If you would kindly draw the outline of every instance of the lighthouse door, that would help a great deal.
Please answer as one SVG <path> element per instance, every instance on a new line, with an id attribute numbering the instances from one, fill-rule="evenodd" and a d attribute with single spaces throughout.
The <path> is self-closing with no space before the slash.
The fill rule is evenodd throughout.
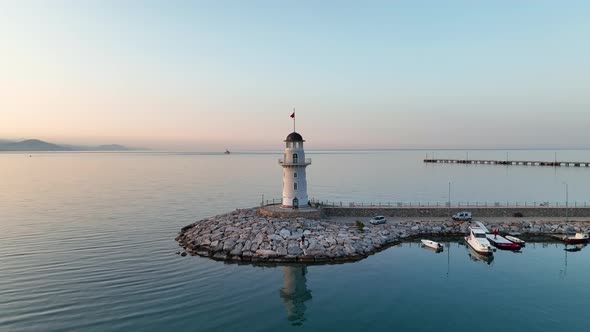
<path id="1" fill-rule="evenodd" d="M 299 207 L 299 203 L 298 198 L 294 198 L 293 200 L 292 207 L 295 209 Z"/>

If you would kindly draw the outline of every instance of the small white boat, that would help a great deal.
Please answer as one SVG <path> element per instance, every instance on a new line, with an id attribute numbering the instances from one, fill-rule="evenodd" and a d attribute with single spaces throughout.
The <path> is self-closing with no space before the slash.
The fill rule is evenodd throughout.
<path id="1" fill-rule="evenodd" d="M 437 250 L 442 250 L 443 248 L 442 244 L 439 243 L 434 241 L 423 239 L 420 241 L 422 242 L 423 246 L 431 248 Z"/>
<path id="2" fill-rule="evenodd" d="M 516 237 L 510 235 L 506 235 L 505 238 L 514 243 L 521 245 L 525 245 L 526 242 Z"/>

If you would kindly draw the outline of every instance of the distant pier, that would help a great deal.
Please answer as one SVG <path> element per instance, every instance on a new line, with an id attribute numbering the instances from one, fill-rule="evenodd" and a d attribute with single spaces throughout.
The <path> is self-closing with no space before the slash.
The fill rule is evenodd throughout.
<path id="1" fill-rule="evenodd" d="M 509 165 L 532 166 L 539 166 L 562 167 L 590 167 L 590 162 L 568 161 L 541 161 L 519 160 L 483 160 L 461 159 L 442 159 L 426 158 L 423 163 L 437 163 L 460 164 L 475 164 L 498 165 Z"/>

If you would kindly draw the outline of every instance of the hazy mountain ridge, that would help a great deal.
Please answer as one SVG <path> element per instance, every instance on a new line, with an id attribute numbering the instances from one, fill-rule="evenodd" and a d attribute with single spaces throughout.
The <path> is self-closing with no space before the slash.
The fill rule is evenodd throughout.
<path id="1" fill-rule="evenodd" d="M 94 146 L 82 146 L 51 143 L 36 139 L 29 139 L 17 142 L 5 140 L 0 140 L 0 151 L 119 151 L 144 150 L 140 148 L 132 148 L 117 144 L 113 144 Z"/>

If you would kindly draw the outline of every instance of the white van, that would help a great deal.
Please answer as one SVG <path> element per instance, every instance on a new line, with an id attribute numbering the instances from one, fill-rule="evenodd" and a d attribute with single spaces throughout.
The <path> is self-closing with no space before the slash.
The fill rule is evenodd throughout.
<path id="1" fill-rule="evenodd" d="M 455 213 L 452 217 L 453 220 L 466 221 L 471 221 L 472 219 L 472 214 L 471 212 L 463 211 L 461 212 Z"/>

